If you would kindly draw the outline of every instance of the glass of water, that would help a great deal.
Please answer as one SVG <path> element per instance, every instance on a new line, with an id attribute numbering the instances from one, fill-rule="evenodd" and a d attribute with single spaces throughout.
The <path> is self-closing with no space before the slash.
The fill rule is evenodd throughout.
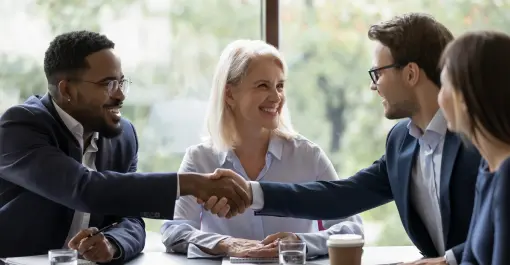
<path id="1" fill-rule="evenodd" d="M 72 249 L 60 249 L 58 250 L 50 250 L 48 253 L 49 260 L 51 265 L 77 265 L 78 263 L 77 251 Z"/>
<path id="2" fill-rule="evenodd" d="M 283 265 L 306 264 L 306 245 L 303 241 L 298 241 L 284 240 L 279 242 L 279 264 Z"/>

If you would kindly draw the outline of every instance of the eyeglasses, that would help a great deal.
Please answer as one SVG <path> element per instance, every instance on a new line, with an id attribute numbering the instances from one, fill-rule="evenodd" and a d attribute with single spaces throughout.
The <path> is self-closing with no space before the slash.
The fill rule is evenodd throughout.
<path id="1" fill-rule="evenodd" d="M 70 79 L 67 81 L 73 81 L 89 83 L 94 84 L 98 86 L 103 87 L 107 89 L 109 95 L 112 96 L 120 89 L 124 96 L 128 96 L 127 95 L 129 91 L 129 87 L 132 82 L 128 79 L 114 80 L 110 80 L 99 82 L 90 81 L 78 79 Z"/>
<path id="2" fill-rule="evenodd" d="M 368 71 L 369 74 L 373 83 L 376 84 L 380 76 L 380 70 L 382 70 L 392 68 L 398 68 L 402 67 L 402 65 L 397 63 L 393 63 L 395 64 L 392 64 L 376 68 L 373 68 Z"/>

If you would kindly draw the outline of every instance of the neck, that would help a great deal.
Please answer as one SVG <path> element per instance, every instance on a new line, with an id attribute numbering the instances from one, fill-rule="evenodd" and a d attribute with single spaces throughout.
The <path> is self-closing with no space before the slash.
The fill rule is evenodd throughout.
<path id="1" fill-rule="evenodd" d="M 498 170 L 501 165 L 510 155 L 510 144 L 501 141 L 493 137 L 488 133 L 483 134 L 476 130 L 475 135 L 477 135 L 477 141 L 473 139 L 473 143 L 477 148 L 482 156 L 487 162 L 489 166 L 489 170 L 492 172 Z"/>
<path id="2" fill-rule="evenodd" d="M 425 130 L 439 109 L 439 106 L 437 101 L 439 92 L 439 88 L 431 82 L 428 83 L 430 84 L 426 84 L 421 87 L 417 89 L 417 98 L 418 110 L 411 118 L 413 122 L 417 126 L 423 131 Z"/>
<path id="3" fill-rule="evenodd" d="M 238 131 L 237 129 L 238 135 L 237 136 L 238 143 L 236 143 L 235 150 L 236 155 L 241 159 L 241 157 L 265 157 L 268 148 L 271 135 L 270 131 L 266 129 L 253 130 L 241 129 L 246 127 L 239 126 Z"/>

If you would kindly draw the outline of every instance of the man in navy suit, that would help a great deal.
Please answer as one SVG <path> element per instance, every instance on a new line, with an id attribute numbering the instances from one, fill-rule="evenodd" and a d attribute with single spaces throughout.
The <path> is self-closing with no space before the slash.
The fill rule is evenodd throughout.
<path id="1" fill-rule="evenodd" d="M 44 59 L 44 68 L 48 83 L 49 93 L 43 96 L 32 96 L 22 104 L 11 107 L 1 116 L 0 124 L 0 257 L 6 257 L 45 254 L 50 249 L 75 248 L 87 259 L 98 262 L 124 262 L 142 251 L 145 241 L 144 223 L 141 217 L 168 219 L 173 217 L 175 200 L 181 195 L 192 195 L 205 200 L 216 194 L 225 194 L 231 201 L 236 212 L 242 212 L 249 203 L 248 192 L 231 178 L 221 183 L 210 179 L 210 175 L 165 173 L 136 173 L 138 144 L 134 127 L 130 122 L 122 118 L 120 110 L 129 88 L 129 80 L 124 77 L 120 62 L 114 51 L 114 43 L 103 35 L 86 31 L 79 31 L 59 35 L 51 42 Z M 93 231 L 113 223 L 119 223 L 103 233 L 87 238 Z"/>
<path id="2" fill-rule="evenodd" d="M 387 136 L 386 153 L 371 165 L 347 179 L 336 181 L 321 181 L 302 185 L 265 182 L 250 182 L 253 199 L 252 209 L 258 210 L 258 215 L 267 215 L 314 219 L 333 219 L 347 217 L 382 205 L 395 200 L 403 225 L 411 240 L 426 258 L 416 262 L 416 264 L 455 264 L 460 263 L 472 213 L 476 178 L 481 157 L 474 148 L 463 145 L 459 137 L 447 130 L 447 125 L 437 101 L 440 85 L 440 71 L 438 64 L 443 48 L 454 38 L 448 29 L 428 15 L 411 13 L 372 26 L 367 34 L 375 43 L 374 65 L 369 71 L 372 83 L 371 88 L 381 96 L 386 118 L 392 119 L 405 119 L 396 124 Z M 215 212 L 222 208 L 214 197 L 204 205 Z M 268 243 L 277 238 L 271 238 Z"/>

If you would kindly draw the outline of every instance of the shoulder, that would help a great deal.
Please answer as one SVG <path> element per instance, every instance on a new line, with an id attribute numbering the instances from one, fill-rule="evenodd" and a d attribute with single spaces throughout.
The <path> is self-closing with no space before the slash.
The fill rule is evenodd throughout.
<path id="1" fill-rule="evenodd" d="M 399 138 L 403 136 L 406 136 L 409 132 L 408 124 L 412 121 L 408 118 L 405 119 L 401 120 L 395 124 L 389 132 L 388 135 L 388 139 L 393 138 Z"/>
<path id="2" fill-rule="evenodd" d="M 287 139 L 280 137 L 279 140 L 282 144 L 283 148 L 283 154 L 288 156 L 292 156 L 297 155 L 301 157 L 316 158 L 320 156 L 325 153 L 321 147 L 317 144 L 311 141 L 305 137 L 301 135 L 296 135 L 294 138 Z"/>
<path id="3" fill-rule="evenodd" d="M 27 126 L 40 132 L 47 132 L 53 130 L 59 126 L 57 121 L 50 112 L 42 103 L 38 96 L 32 96 L 23 103 L 15 105 L 10 107 L 1 115 L 0 120 L 0 129 L 7 129 L 11 125 L 23 126 Z"/>
<path id="4" fill-rule="evenodd" d="M 224 152 L 216 150 L 212 145 L 211 143 L 207 142 L 203 142 L 201 143 L 189 146 L 186 150 L 186 156 L 193 159 L 214 158 L 212 157 L 216 158 Z"/>
<path id="5" fill-rule="evenodd" d="M 131 121 L 125 118 L 121 118 L 120 123 L 120 125 L 122 129 L 122 133 L 121 135 L 130 139 L 134 139 L 137 140 L 137 137 L 135 128 Z"/>
<path id="6" fill-rule="evenodd" d="M 21 120 L 28 119 L 33 122 L 49 120 L 53 119 L 52 115 L 42 103 L 39 98 L 35 96 L 32 96 L 23 103 L 15 105 L 10 107 L 2 114 L 1 119 L 2 121 L 9 120 Z"/>

